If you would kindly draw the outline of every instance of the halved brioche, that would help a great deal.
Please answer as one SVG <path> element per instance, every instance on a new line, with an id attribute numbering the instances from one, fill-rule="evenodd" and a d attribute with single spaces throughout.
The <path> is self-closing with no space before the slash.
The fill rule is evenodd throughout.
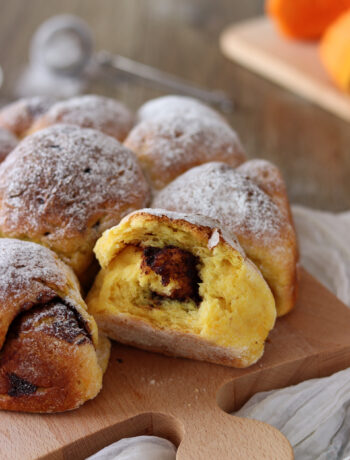
<path id="1" fill-rule="evenodd" d="M 199 216 L 174 213 L 162 210 L 142 209 L 124 218 L 119 225 L 106 231 L 96 244 L 95 251 L 102 268 L 87 298 L 89 311 L 95 318 L 99 326 L 109 337 L 124 343 L 170 355 L 191 358 L 238 367 L 246 367 L 257 361 L 263 353 L 265 339 L 275 323 L 276 311 L 273 296 L 267 284 L 254 264 L 246 258 L 237 241 L 227 236 L 213 220 Z"/>

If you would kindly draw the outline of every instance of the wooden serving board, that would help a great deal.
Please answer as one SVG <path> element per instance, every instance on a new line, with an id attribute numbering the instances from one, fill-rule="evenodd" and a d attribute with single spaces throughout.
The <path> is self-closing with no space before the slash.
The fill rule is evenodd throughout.
<path id="1" fill-rule="evenodd" d="M 179 446 L 177 458 L 181 460 L 242 460 L 291 460 L 294 456 L 287 440 L 279 431 L 264 423 L 232 416 L 227 413 L 237 409 L 256 392 L 283 387 L 316 377 L 325 376 L 350 366 L 350 310 L 307 273 L 302 271 L 297 305 L 293 312 L 277 321 L 276 326 L 270 335 L 263 358 L 255 365 L 247 369 L 235 369 L 183 359 L 175 359 L 114 344 L 109 368 L 105 376 L 103 389 L 96 399 L 87 403 L 78 410 L 62 414 L 38 415 L 4 412 L 0 413 L 0 460 L 22 460 L 38 458 L 80 460 L 120 438 L 144 434 L 159 435 L 169 439 Z"/>
<path id="2" fill-rule="evenodd" d="M 281 36 L 272 22 L 266 17 L 262 17 L 234 25 L 226 29 L 222 34 L 220 40 L 221 49 L 226 56 L 259 74 L 288 89 L 350 122 L 350 96 L 341 91 L 332 83 L 321 62 L 317 42 L 306 42 L 290 40 Z"/>

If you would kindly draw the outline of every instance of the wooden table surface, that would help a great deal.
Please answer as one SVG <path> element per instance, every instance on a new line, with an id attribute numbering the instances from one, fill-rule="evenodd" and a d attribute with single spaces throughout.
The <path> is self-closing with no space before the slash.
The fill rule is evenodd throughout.
<path id="1" fill-rule="evenodd" d="M 218 44 L 218 37 L 223 28 L 231 23 L 261 14 L 263 10 L 263 0 L 47 0 L 0 0 L 0 63 L 5 73 L 5 82 L 0 94 L 1 99 L 12 98 L 13 83 L 27 59 L 29 42 L 33 33 L 41 22 L 52 15 L 62 13 L 77 14 L 87 21 L 94 31 L 97 49 L 104 49 L 121 54 L 183 77 L 207 88 L 219 88 L 224 90 L 236 101 L 236 110 L 229 116 L 229 120 L 239 133 L 250 157 L 262 157 L 275 162 L 282 170 L 287 181 L 291 202 L 329 210 L 338 211 L 350 209 L 350 124 L 336 117 L 229 61 L 221 55 Z M 165 93 L 125 83 L 117 88 L 102 84 L 96 84 L 89 90 L 120 98 L 134 109 L 148 99 Z"/>

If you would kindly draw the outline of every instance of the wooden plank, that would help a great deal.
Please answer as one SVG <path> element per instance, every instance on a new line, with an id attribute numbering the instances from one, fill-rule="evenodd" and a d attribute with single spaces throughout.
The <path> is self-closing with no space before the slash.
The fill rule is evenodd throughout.
<path id="1" fill-rule="evenodd" d="M 0 456 L 2 460 L 15 458 L 28 459 L 40 458 L 51 459 L 71 459 L 80 460 L 122 437 L 144 434 L 154 434 L 168 438 L 178 445 L 178 460 L 243 459 L 291 459 L 293 455 L 289 444 L 282 434 L 270 426 L 257 421 L 234 417 L 226 413 L 237 409 L 256 392 L 283 387 L 311 378 L 326 376 L 350 366 L 350 310 L 307 273 L 302 270 L 299 294 L 295 310 L 290 314 L 278 320 L 275 328 L 270 335 L 263 358 L 255 365 L 247 369 L 236 369 L 183 359 L 171 358 L 115 344 L 113 350 L 103 389 L 96 399 L 87 403 L 79 409 L 68 413 L 48 415 L 37 415 L 3 412 L 0 416 Z"/>
<path id="2" fill-rule="evenodd" d="M 288 89 L 350 122 L 350 97 L 336 87 L 331 81 L 322 65 L 319 55 L 318 43 L 288 40 L 280 35 L 275 27 L 269 19 L 265 17 L 247 21 L 230 27 L 223 32 L 220 42 L 222 51 L 228 57 L 257 73 Z"/>

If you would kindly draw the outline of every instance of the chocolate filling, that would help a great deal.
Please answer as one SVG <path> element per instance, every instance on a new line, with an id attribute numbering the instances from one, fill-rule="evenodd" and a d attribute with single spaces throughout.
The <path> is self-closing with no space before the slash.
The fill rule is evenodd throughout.
<path id="1" fill-rule="evenodd" d="M 40 340 L 43 335 L 50 336 L 72 344 L 72 347 L 86 343 L 91 343 L 89 328 L 83 317 L 72 306 L 68 305 L 57 296 L 50 300 L 45 296 L 38 296 L 38 301 L 42 300 L 42 304 L 37 304 L 29 309 L 19 314 L 11 324 L 7 334 L 5 342 L 0 354 L 0 393 L 6 391 L 9 396 L 13 397 L 17 397 L 34 394 L 37 390 L 37 385 L 18 375 L 16 369 L 20 370 L 19 374 L 26 371 L 35 365 L 36 359 L 40 359 L 40 350 L 38 351 L 39 357 L 36 356 L 36 351 L 28 353 L 28 343 L 33 340 Z M 21 355 L 21 347 L 23 347 L 24 355 Z M 37 349 L 34 345 L 33 350 Z"/>
<path id="2" fill-rule="evenodd" d="M 20 332 L 32 330 L 39 331 L 70 343 L 74 343 L 78 345 L 91 341 L 90 335 L 86 327 L 87 326 L 81 316 L 75 309 L 68 306 L 59 298 L 56 298 L 46 304 L 33 307 L 25 317 L 19 317 L 20 324 L 18 325 Z"/>
<path id="3" fill-rule="evenodd" d="M 22 332 L 39 331 L 70 343 L 74 343 L 78 345 L 92 341 L 89 325 L 78 311 L 58 297 L 48 299 L 38 296 L 37 301 L 42 302 L 35 305 L 31 303 L 23 304 L 22 307 L 23 311 L 14 319 L 8 331 L 7 338 L 17 338 Z"/>
<path id="4" fill-rule="evenodd" d="M 162 294 L 152 293 L 154 298 L 169 298 L 175 300 L 183 301 L 191 299 L 198 305 L 202 299 L 199 294 L 199 284 L 201 281 L 197 267 L 201 260 L 188 251 L 171 246 L 167 246 L 163 248 L 153 247 L 146 247 L 143 251 L 143 259 L 141 265 L 141 269 L 146 273 L 151 270 L 161 277 L 161 282 L 163 286 L 167 286 L 171 281 L 175 281 L 178 287 L 172 291 L 170 295 L 166 296 Z"/>
<path id="5" fill-rule="evenodd" d="M 32 394 L 36 392 L 37 388 L 37 386 L 22 378 L 18 376 L 14 373 L 10 373 L 7 375 L 9 383 L 8 395 L 12 397 L 18 397 Z"/>

